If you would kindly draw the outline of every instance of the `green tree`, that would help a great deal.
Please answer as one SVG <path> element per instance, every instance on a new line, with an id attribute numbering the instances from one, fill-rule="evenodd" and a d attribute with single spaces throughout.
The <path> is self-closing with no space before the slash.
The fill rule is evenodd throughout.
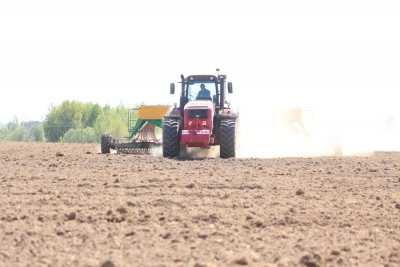
<path id="1" fill-rule="evenodd" d="M 1 124 L 0 125 L 0 141 L 4 141 L 6 140 L 9 133 L 9 131 L 7 127 L 5 126 L 7 125 Z"/>
<path id="2" fill-rule="evenodd" d="M 43 142 L 45 141 L 45 137 L 43 127 L 41 124 L 36 124 L 32 126 L 31 131 L 32 137 L 33 135 L 32 141 L 37 142 Z"/>
<path id="3" fill-rule="evenodd" d="M 44 131 L 46 139 L 51 142 L 58 142 L 70 128 L 77 128 L 77 124 L 80 125 L 82 115 L 83 105 L 81 102 L 67 100 L 63 102 L 60 106 L 55 106 L 51 105 L 49 109 L 49 113 L 47 114 L 43 124 Z"/>
<path id="4" fill-rule="evenodd" d="M 81 142 L 81 136 L 77 130 L 75 129 L 70 129 L 64 134 L 63 138 L 63 142 L 72 143 L 77 143 Z"/>
<path id="5" fill-rule="evenodd" d="M 80 142 L 87 143 L 94 143 L 98 142 L 97 137 L 93 128 L 89 127 L 83 129 L 71 129 L 66 132 L 63 138 L 63 142 L 74 143 L 82 143 Z"/>
<path id="6" fill-rule="evenodd" d="M 98 138 L 100 141 L 100 135 L 101 137 L 102 133 L 106 132 L 107 126 L 107 118 L 105 114 L 103 113 L 97 118 L 95 123 L 94 126 L 95 134 Z"/>
<path id="7" fill-rule="evenodd" d="M 95 143 L 99 142 L 98 137 L 95 132 L 94 128 L 90 127 L 88 127 L 83 130 L 83 142 L 86 143 Z"/>
<path id="8" fill-rule="evenodd" d="M 19 124 L 18 117 L 14 116 L 12 121 L 11 121 L 6 125 L 7 131 L 3 131 L 3 134 L 8 134 L 5 136 L 5 140 L 10 141 L 19 141 L 19 142 L 28 140 L 28 131 L 27 127 L 24 126 Z"/>
<path id="9" fill-rule="evenodd" d="M 94 126 L 95 132 L 98 137 L 98 142 L 102 133 L 108 132 L 116 139 L 122 140 L 124 136 L 128 136 L 128 116 L 129 108 L 122 103 L 120 103 L 115 109 L 107 105 L 103 107 L 103 113 L 98 117 Z"/>
<path id="10" fill-rule="evenodd" d="M 85 103 L 83 107 L 82 118 L 82 123 L 84 126 L 85 127 L 94 127 L 95 121 L 96 123 L 97 118 L 103 114 L 103 110 L 99 104 L 87 103 Z"/>
<path id="11" fill-rule="evenodd" d="M 20 142 L 24 141 L 24 142 L 28 141 L 28 132 L 29 134 L 28 127 L 20 125 L 22 126 L 18 126 L 15 128 L 8 134 L 7 139 L 9 141 L 15 141 Z"/>
<path id="12" fill-rule="evenodd" d="M 115 122 L 114 120 L 108 128 L 107 131 L 108 132 L 112 135 L 112 137 L 116 139 L 121 140 L 123 139 L 123 137 L 127 136 L 128 132 L 128 128 L 126 124 L 120 120 L 116 120 Z"/>
<path id="13" fill-rule="evenodd" d="M 6 126 L 10 132 L 14 131 L 17 127 L 18 129 L 19 124 L 17 116 L 14 116 L 12 120 L 11 122 L 10 120 L 9 124 L 8 122 Z"/>

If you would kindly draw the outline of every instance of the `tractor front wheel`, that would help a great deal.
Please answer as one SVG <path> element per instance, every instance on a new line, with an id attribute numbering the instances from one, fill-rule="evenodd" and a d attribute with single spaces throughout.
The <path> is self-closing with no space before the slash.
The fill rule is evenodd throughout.
<path id="1" fill-rule="evenodd" d="M 103 133 L 101 136 L 101 152 L 102 154 L 106 154 L 110 153 L 110 145 L 109 140 L 111 139 L 111 135 L 108 133 Z"/>
<path id="2" fill-rule="evenodd" d="M 232 120 L 229 119 L 221 121 L 220 130 L 220 157 L 223 158 L 232 158 L 236 156 L 235 151 L 235 144 L 236 140 L 235 133 L 236 124 L 235 120 Z"/>
<path id="3" fill-rule="evenodd" d="M 179 126 L 179 122 L 176 120 L 164 120 L 163 124 L 162 141 L 163 153 L 163 157 L 167 157 L 174 158 L 179 156 L 179 132 L 178 134 Z"/>

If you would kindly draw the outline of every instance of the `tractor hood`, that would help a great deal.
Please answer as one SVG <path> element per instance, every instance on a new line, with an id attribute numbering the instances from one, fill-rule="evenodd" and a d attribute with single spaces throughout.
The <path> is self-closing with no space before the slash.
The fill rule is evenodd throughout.
<path id="1" fill-rule="evenodd" d="M 182 132 L 180 144 L 183 146 L 194 147 L 201 147 L 205 148 L 209 147 L 210 142 L 214 142 L 214 138 L 211 137 L 212 130 L 213 124 L 214 111 L 214 106 L 213 102 L 205 100 L 195 100 L 187 103 L 184 108 L 184 126 Z"/>
<path id="2" fill-rule="evenodd" d="M 206 100 L 194 100 L 196 101 L 191 101 L 187 103 L 184 107 L 185 111 L 186 109 L 197 108 L 201 108 L 214 110 L 214 106 L 213 102 Z"/>

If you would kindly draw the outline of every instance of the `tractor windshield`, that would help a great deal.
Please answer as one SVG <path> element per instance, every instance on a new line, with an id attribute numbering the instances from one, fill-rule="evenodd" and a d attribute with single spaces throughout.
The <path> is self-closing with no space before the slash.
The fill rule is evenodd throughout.
<path id="1" fill-rule="evenodd" d="M 199 100 L 209 100 L 215 102 L 217 101 L 217 97 L 216 83 L 212 81 L 190 81 L 187 87 L 187 91 L 188 101 Z"/>

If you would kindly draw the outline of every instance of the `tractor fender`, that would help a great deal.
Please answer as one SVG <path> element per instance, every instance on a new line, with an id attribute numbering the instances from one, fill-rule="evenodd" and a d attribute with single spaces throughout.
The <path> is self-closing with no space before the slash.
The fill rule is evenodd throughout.
<path id="1" fill-rule="evenodd" d="M 173 108 L 170 113 L 169 115 L 172 116 L 179 116 L 180 114 L 180 110 L 177 108 Z"/>
<path id="2" fill-rule="evenodd" d="M 232 109 L 233 108 L 224 108 L 223 110 L 222 108 L 221 114 L 229 114 L 229 115 L 234 113 Z"/>
<path id="3" fill-rule="evenodd" d="M 224 120 L 229 119 L 233 120 L 237 120 L 238 118 L 238 114 L 217 114 L 216 116 L 217 120 L 221 121 Z"/>
<path id="4" fill-rule="evenodd" d="M 183 120 L 182 117 L 179 116 L 179 113 L 178 115 L 172 114 L 168 115 L 165 115 L 163 116 L 164 120 L 178 120 L 182 121 Z"/>
<path id="5" fill-rule="evenodd" d="M 233 115 L 237 117 L 239 116 L 239 113 L 237 109 L 236 111 L 231 107 L 227 108 L 225 108 L 221 111 L 221 115 Z"/>
<path id="6" fill-rule="evenodd" d="M 169 120 L 178 121 L 179 128 L 179 132 L 183 131 L 182 130 L 183 124 L 183 118 L 179 115 L 173 115 L 169 114 L 171 115 L 164 115 L 163 118 L 164 121 Z"/>

